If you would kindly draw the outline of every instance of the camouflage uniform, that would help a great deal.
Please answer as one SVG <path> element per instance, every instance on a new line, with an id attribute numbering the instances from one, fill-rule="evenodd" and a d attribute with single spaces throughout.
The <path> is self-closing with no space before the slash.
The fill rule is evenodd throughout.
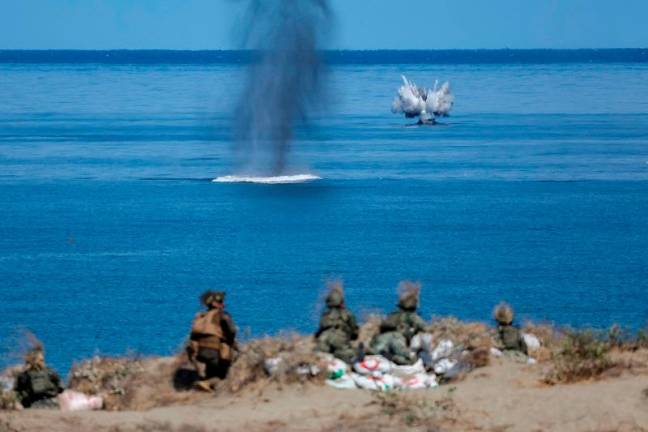
<path id="1" fill-rule="evenodd" d="M 523 338 L 519 329 L 515 327 L 511 324 L 498 324 L 498 333 L 504 350 L 518 351 L 527 354 L 527 348 Z"/>
<path id="2" fill-rule="evenodd" d="M 33 362 L 29 359 L 27 369 L 17 376 L 14 389 L 21 404 L 26 408 L 56 408 L 58 405 L 55 399 L 57 395 L 63 391 L 60 378 L 56 372 L 44 364 L 43 353 L 30 355 L 40 355 L 39 361 Z"/>
<path id="3" fill-rule="evenodd" d="M 494 317 L 498 325 L 497 329 L 501 344 L 502 349 L 505 351 L 513 351 L 527 354 L 527 347 L 523 337 L 519 329 L 513 325 L 514 315 L 513 309 L 507 303 L 501 303 L 495 307 Z"/>
<path id="4" fill-rule="evenodd" d="M 316 339 L 316 350 L 332 354 L 336 357 L 348 363 L 353 362 L 356 353 L 352 345 L 352 341 L 358 338 L 358 326 L 355 316 L 348 310 L 344 308 L 343 298 L 341 291 L 334 291 L 329 294 L 326 301 L 328 308 L 322 315 L 318 330 L 315 335 Z"/>
<path id="5" fill-rule="evenodd" d="M 232 361 L 233 351 L 236 347 L 236 327 L 229 313 L 224 310 L 224 292 L 208 292 L 203 295 L 202 301 L 208 308 L 207 312 L 197 314 L 194 324 L 199 317 L 205 317 L 210 322 L 206 323 L 208 330 L 203 333 L 192 327 L 188 352 L 190 358 L 205 365 L 204 375 L 207 380 L 215 378 L 224 379 L 226 376 Z"/>
<path id="6" fill-rule="evenodd" d="M 417 301 L 411 301 L 401 300 L 399 303 L 399 309 L 388 316 L 380 325 L 380 334 L 373 338 L 370 347 L 370 353 L 382 355 L 399 365 L 412 364 L 416 359 L 409 348 L 409 344 L 413 336 L 425 330 L 425 322 L 416 312 Z"/>

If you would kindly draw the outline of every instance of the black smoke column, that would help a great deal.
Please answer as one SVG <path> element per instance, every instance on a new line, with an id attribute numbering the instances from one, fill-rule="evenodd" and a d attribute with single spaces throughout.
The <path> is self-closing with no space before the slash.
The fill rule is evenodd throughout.
<path id="1" fill-rule="evenodd" d="M 249 69 L 246 84 L 242 92 L 236 117 L 235 134 L 236 147 L 241 170 L 247 174 L 274 176 L 285 174 L 293 134 L 297 125 L 306 124 L 308 113 L 320 100 L 324 64 L 319 50 L 321 42 L 329 30 L 332 15 L 327 0 L 248 0 L 247 13 L 244 22 L 244 42 L 246 47 L 253 50 L 255 58 Z"/>

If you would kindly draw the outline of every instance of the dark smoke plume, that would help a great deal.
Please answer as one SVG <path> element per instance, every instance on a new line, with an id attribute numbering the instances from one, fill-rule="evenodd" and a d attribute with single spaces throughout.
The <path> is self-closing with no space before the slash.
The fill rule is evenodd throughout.
<path id="1" fill-rule="evenodd" d="M 280 175 L 285 172 L 295 126 L 306 123 L 308 112 L 319 102 L 324 63 L 319 50 L 321 41 L 329 31 L 332 16 L 327 0 L 247 0 L 247 13 L 243 24 L 244 32 L 244 46 L 255 51 L 255 59 L 249 69 L 247 80 L 240 99 L 235 128 L 236 147 L 242 171 L 258 175 Z"/>

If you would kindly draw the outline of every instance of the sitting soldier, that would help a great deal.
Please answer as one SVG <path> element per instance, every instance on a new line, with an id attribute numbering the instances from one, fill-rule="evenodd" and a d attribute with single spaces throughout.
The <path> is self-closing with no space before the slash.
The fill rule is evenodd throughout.
<path id="1" fill-rule="evenodd" d="M 398 305 L 398 309 L 383 320 L 380 326 L 380 333 L 371 340 L 370 353 L 381 355 L 399 365 L 407 365 L 412 364 L 417 360 L 417 356 L 409 348 L 411 339 L 418 333 L 425 331 L 425 323 L 421 317 L 416 312 L 418 306 L 419 298 L 420 285 L 409 282 L 403 282 L 400 287 L 400 295 Z"/>
<path id="2" fill-rule="evenodd" d="M 21 404 L 24 408 L 57 408 L 58 404 L 56 400 L 57 395 L 63 391 L 60 378 L 57 373 L 46 365 L 44 354 L 42 347 L 38 347 L 31 350 L 25 357 L 25 370 L 17 376 L 14 389 Z"/>
<path id="3" fill-rule="evenodd" d="M 348 363 L 352 363 L 355 356 L 355 352 L 352 346 L 352 341 L 357 339 L 358 335 L 358 328 L 355 316 L 350 311 L 345 308 L 343 290 L 340 284 L 335 284 L 331 286 L 330 291 L 326 298 L 326 303 L 327 309 L 323 312 L 317 332 L 315 334 L 317 351 L 329 353 L 342 360 Z"/>
<path id="4" fill-rule="evenodd" d="M 203 380 L 198 381 L 194 384 L 199 390 L 211 391 L 217 379 L 225 379 L 233 358 L 233 352 L 236 348 L 236 328 L 231 317 L 224 309 L 224 292 L 207 291 L 201 297 L 201 302 L 207 307 L 207 311 L 198 313 L 193 320 L 189 345 L 187 349 L 190 360 L 199 367 L 199 363 L 204 366 Z"/>
<path id="5" fill-rule="evenodd" d="M 505 351 L 521 352 L 522 353 L 527 354 L 527 347 L 523 337 L 519 329 L 513 325 L 514 313 L 512 308 L 506 303 L 502 302 L 494 309 L 494 318 L 498 325 L 497 329 L 501 344 L 500 347 Z"/>

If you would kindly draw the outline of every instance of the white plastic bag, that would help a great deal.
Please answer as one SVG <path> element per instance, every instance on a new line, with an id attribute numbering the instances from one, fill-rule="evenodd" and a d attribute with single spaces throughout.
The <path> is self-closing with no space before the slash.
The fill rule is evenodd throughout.
<path id="1" fill-rule="evenodd" d="M 264 369 L 268 375 L 272 376 L 273 375 L 278 371 L 284 360 L 280 357 L 272 357 L 274 358 L 269 358 L 264 360 Z"/>
<path id="2" fill-rule="evenodd" d="M 326 364 L 328 375 L 328 379 L 332 380 L 336 380 L 348 374 L 348 365 L 343 361 L 334 357 L 332 360 L 326 362 Z"/>
<path id="3" fill-rule="evenodd" d="M 393 363 L 388 360 L 382 356 L 378 355 L 366 355 L 363 360 L 354 364 L 354 370 L 358 373 L 364 375 L 372 375 L 376 376 L 391 372 L 392 367 Z"/>
<path id="4" fill-rule="evenodd" d="M 354 380 L 351 375 L 347 374 L 339 377 L 335 379 L 329 379 L 325 380 L 326 384 L 332 387 L 340 389 L 353 389 L 357 388 Z"/>
<path id="5" fill-rule="evenodd" d="M 454 345 L 452 341 L 445 339 L 439 342 L 435 348 L 431 353 L 431 357 L 433 362 L 450 356 L 454 348 Z"/>
<path id="6" fill-rule="evenodd" d="M 444 358 L 435 363 L 434 368 L 434 370 L 437 375 L 441 375 L 445 374 L 458 364 L 457 360 L 452 360 Z"/>
<path id="7" fill-rule="evenodd" d="M 425 368 L 422 359 L 418 359 L 417 362 L 412 365 L 397 365 L 392 363 L 391 368 L 391 373 L 396 376 L 402 377 L 421 373 L 425 373 Z"/>
<path id="8" fill-rule="evenodd" d="M 359 388 L 377 391 L 388 391 L 401 386 L 401 380 L 396 378 L 391 375 L 387 374 L 380 376 L 364 375 L 353 373 L 351 374 L 356 384 Z"/>
<path id="9" fill-rule="evenodd" d="M 412 390 L 430 388 L 439 386 L 436 380 L 436 376 L 433 374 L 418 373 L 401 379 L 400 387 L 405 390 Z"/>
<path id="10" fill-rule="evenodd" d="M 433 337 L 432 334 L 426 333 L 418 333 L 410 340 L 410 349 L 415 352 L 417 352 L 422 349 L 428 351 L 432 350 Z"/>
<path id="11" fill-rule="evenodd" d="M 9 391 L 13 390 L 15 383 L 15 379 L 12 377 L 4 375 L 0 376 L 0 391 Z"/>
<path id="12" fill-rule="evenodd" d="M 490 354 L 495 357 L 501 357 L 503 354 L 504 353 L 500 350 L 494 347 L 491 347 L 490 350 Z"/>
<path id="13" fill-rule="evenodd" d="M 58 402 L 61 411 L 65 412 L 91 410 L 100 410 L 103 406 L 103 399 L 99 396 L 89 396 L 85 394 L 71 390 L 66 390 L 57 396 Z"/>
<path id="14" fill-rule="evenodd" d="M 541 343 L 539 339 L 534 335 L 529 333 L 522 333 L 522 336 L 527 347 L 529 351 L 536 350 L 540 348 L 541 347 Z"/>

